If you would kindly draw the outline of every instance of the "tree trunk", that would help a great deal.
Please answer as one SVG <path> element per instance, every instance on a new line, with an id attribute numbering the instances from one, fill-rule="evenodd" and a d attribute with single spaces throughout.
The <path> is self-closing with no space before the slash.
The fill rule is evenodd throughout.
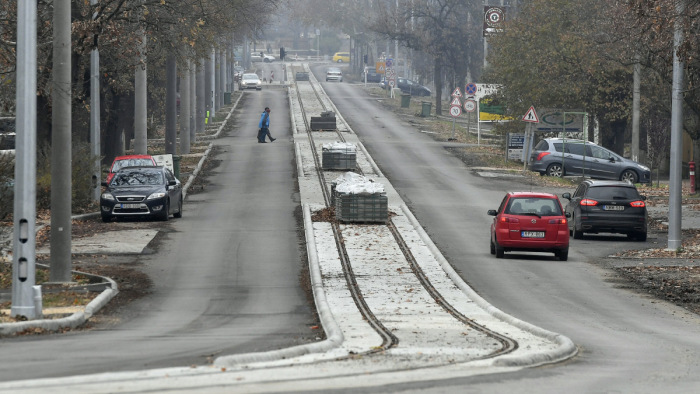
<path id="1" fill-rule="evenodd" d="M 434 79 L 436 90 L 435 95 L 436 93 L 435 101 L 436 99 L 435 111 L 436 115 L 442 115 L 442 102 L 441 100 L 443 83 L 442 68 L 440 64 L 440 60 L 438 58 L 434 58 Z"/>

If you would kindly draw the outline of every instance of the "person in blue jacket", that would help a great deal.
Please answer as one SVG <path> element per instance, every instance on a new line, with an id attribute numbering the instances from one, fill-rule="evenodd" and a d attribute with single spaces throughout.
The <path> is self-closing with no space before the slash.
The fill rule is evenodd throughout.
<path id="1" fill-rule="evenodd" d="M 271 142 L 275 141 L 276 139 L 272 137 L 269 130 L 270 118 L 269 114 L 270 114 L 270 107 L 265 107 L 260 119 L 259 125 L 258 140 L 259 143 L 266 143 L 266 137 L 269 137 Z"/>

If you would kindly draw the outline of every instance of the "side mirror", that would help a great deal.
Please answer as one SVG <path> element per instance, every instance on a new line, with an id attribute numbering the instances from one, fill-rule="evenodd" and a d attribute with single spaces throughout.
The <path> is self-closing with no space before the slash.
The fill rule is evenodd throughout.
<path id="1" fill-rule="evenodd" d="M 643 201 L 648 199 L 647 198 L 645 195 L 644 195 L 642 195 L 640 196 Z"/>
<path id="2" fill-rule="evenodd" d="M 495 210 L 489 210 L 488 209 L 487 214 L 491 216 L 495 216 L 497 215 L 497 211 Z"/>
<path id="3" fill-rule="evenodd" d="M 102 186 L 107 187 L 108 185 L 109 184 L 105 181 L 102 181 L 101 184 Z"/>
<path id="4" fill-rule="evenodd" d="M 562 197 L 568 200 L 571 200 L 571 194 L 567 192 L 562 194 Z"/>
<path id="5" fill-rule="evenodd" d="M 567 212 L 566 211 L 565 216 L 566 218 L 570 218 L 571 217 L 571 213 Z"/>
<path id="6" fill-rule="evenodd" d="M 613 163 L 615 162 L 615 158 L 614 157 L 610 157 L 609 160 L 609 162 Z"/>
<path id="7" fill-rule="evenodd" d="M 175 180 L 169 180 L 168 182 L 168 186 L 175 186 L 177 183 L 177 181 Z"/>

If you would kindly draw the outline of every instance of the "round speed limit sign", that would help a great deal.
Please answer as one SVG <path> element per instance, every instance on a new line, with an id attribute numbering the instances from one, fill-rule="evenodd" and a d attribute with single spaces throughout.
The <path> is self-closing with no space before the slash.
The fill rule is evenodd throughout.
<path id="1" fill-rule="evenodd" d="M 476 101 L 474 100 L 468 99 L 470 100 L 466 100 L 464 104 L 464 110 L 468 112 L 472 112 L 475 111 L 476 107 Z"/>
<path id="2" fill-rule="evenodd" d="M 461 107 L 459 106 L 451 106 L 450 109 L 450 113 L 452 117 L 457 117 L 461 115 Z"/>

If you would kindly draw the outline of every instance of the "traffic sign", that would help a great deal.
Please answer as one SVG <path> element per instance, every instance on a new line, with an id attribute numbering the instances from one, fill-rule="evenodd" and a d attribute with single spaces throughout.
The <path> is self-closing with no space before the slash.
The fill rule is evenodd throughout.
<path id="1" fill-rule="evenodd" d="M 539 119 L 535 110 L 534 106 L 531 106 L 525 115 L 523 116 L 522 120 L 526 122 L 537 123 L 539 123 Z"/>
<path id="2" fill-rule="evenodd" d="M 460 116 L 461 114 L 461 107 L 459 106 L 451 106 L 450 109 L 450 115 L 455 118 Z"/>
<path id="3" fill-rule="evenodd" d="M 473 96 L 476 94 L 477 90 L 477 85 L 474 83 L 470 83 L 465 86 L 465 94 L 468 96 Z"/>
<path id="4" fill-rule="evenodd" d="M 375 69 L 376 73 L 380 74 L 384 74 L 385 72 L 386 67 L 384 62 L 376 62 L 375 65 Z"/>
<path id="5" fill-rule="evenodd" d="M 462 95 L 460 90 L 457 86 L 451 95 L 453 97 L 461 97 Z"/>
<path id="6" fill-rule="evenodd" d="M 451 102 L 451 106 L 461 106 L 461 102 L 459 97 L 454 97 L 453 101 Z"/>
<path id="7" fill-rule="evenodd" d="M 387 68 L 391 68 L 393 65 L 393 59 L 389 58 L 390 59 L 386 59 L 385 63 Z"/>
<path id="8" fill-rule="evenodd" d="M 392 89 L 395 85 L 395 80 L 393 79 L 389 79 L 389 85 Z"/>
<path id="9" fill-rule="evenodd" d="M 477 104 L 475 100 L 469 99 L 467 99 L 464 104 L 464 107 L 465 111 L 470 112 L 474 112 L 476 109 Z"/>

